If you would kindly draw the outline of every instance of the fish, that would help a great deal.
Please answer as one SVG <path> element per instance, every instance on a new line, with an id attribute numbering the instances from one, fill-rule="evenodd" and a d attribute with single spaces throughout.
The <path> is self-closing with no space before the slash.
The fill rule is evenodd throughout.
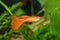
<path id="1" fill-rule="evenodd" d="M 18 30 L 24 22 L 35 22 L 37 21 L 42 17 L 38 16 L 30 16 L 26 15 L 17 17 L 13 15 L 11 18 L 11 25 L 13 30 Z"/>

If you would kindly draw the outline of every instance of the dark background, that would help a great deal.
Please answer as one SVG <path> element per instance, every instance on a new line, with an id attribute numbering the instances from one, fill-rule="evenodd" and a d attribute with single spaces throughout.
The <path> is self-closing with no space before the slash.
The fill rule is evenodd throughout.
<path id="1" fill-rule="evenodd" d="M 31 15 L 31 1 L 29 0 L 1 0 L 8 6 L 13 6 L 11 5 L 20 1 L 25 3 L 24 4 L 21 8 L 25 11 L 27 15 Z M 34 8 L 34 14 L 35 14 L 42 9 L 41 4 L 36 0 L 32 0 Z M 3 11 L 4 13 L 4 10 L 6 10 L 0 3 L 0 16 Z M 38 16 L 43 16 L 44 12 L 45 11 L 41 12 Z M 18 8 L 20 8 L 19 6 Z"/>

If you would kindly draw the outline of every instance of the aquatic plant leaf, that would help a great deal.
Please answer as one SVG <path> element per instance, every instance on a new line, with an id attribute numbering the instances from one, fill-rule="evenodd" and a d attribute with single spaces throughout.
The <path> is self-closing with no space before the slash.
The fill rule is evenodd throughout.
<path id="1" fill-rule="evenodd" d="M 20 2 L 19 2 L 15 4 L 13 4 L 10 8 L 9 6 L 10 11 L 14 12 L 13 11 L 20 5 Z M 5 11 L 1 14 L 0 19 L 1 21 L 5 16 L 9 14 L 7 11 Z"/>
<path id="2" fill-rule="evenodd" d="M 25 14 L 24 10 L 20 8 L 21 9 L 16 9 L 18 10 L 14 12 L 14 15 L 19 16 L 24 15 Z"/>
<path id="3" fill-rule="evenodd" d="M 56 7 L 60 7 L 60 0 L 46 0 L 45 4 L 44 5 L 45 12 L 44 16 L 46 16 L 51 13 L 51 11 L 55 9 Z"/>
<path id="4" fill-rule="evenodd" d="M 56 40 L 60 40 L 60 8 L 59 7 L 55 9 L 53 9 L 55 10 L 51 12 L 51 18 L 50 29 L 50 33 L 56 36 Z"/>

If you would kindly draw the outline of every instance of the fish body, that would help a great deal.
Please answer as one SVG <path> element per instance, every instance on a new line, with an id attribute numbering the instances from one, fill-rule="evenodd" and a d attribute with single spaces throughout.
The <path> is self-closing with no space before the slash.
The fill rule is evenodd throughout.
<path id="1" fill-rule="evenodd" d="M 38 16 L 30 16 L 24 15 L 26 16 L 15 17 L 17 16 L 12 16 L 12 22 L 11 20 L 12 29 L 14 30 L 18 30 L 24 22 L 34 22 L 39 20 L 41 18 Z"/>

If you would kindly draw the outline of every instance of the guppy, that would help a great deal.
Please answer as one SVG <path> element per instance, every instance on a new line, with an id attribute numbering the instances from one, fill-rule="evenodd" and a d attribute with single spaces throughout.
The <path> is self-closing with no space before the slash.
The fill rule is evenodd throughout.
<path id="1" fill-rule="evenodd" d="M 11 25 L 13 30 L 18 30 L 24 22 L 33 22 L 37 21 L 42 17 L 38 16 L 30 16 L 24 15 L 26 16 L 15 17 L 17 16 L 13 16 L 11 17 L 12 21 L 11 19 Z"/>

